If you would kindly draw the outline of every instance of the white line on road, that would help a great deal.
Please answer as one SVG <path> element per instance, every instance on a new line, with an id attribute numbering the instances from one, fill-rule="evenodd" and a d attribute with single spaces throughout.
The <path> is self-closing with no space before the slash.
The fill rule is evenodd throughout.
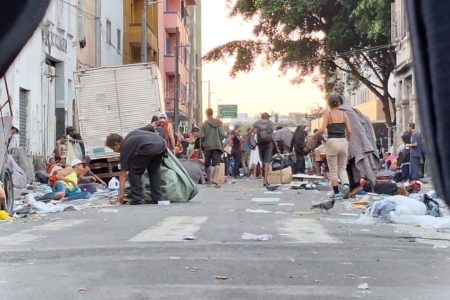
<path id="1" fill-rule="evenodd" d="M 330 243 L 334 244 L 339 243 L 343 243 L 339 239 L 332 237 L 320 223 L 316 220 L 308 219 L 296 218 L 298 219 L 291 219 L 279 222 L 279 228 L 282 233 L 284 237 L 290 238 L 294 240 L 298 243 Z"/>
<path id="2" fill-rule="evenodd" d="M 30 232 L 37 231 L 56 231 L 65 230 L 77 225 L 84 223 L 87 220 L 63 220 L 61 221 L 50 222 L 42 225 L 35 226 L 29 229 L 20 231 L 9 235 L 0 237 L 0 246 L 13 246 L 22 245 L 27 243 L 31 243 L 36 241 L 47 237 L 47 235 L 41 234 L 34 234 Z"/>
<path id="3" fill-rule="evenodd" d="M 176 241 L 182 241 L 184 236 L 193 235 L 200 230 L 200 225 L 207 221 L 208 217 L 200 216 L 178 216 L 174 217 L 169 217 L 165 219 L 156 225 L 148 229 L 143 231 L 128 241 L 133 242 L 151 242 Z"/>

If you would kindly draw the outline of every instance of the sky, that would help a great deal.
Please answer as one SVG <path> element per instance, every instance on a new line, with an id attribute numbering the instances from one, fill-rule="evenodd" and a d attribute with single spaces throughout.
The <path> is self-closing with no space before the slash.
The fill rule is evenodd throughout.
<path id="1" fill-rule="evenodd" d="M 308 112 L 310 108 L 319 105 L 324 106 L 323 95 L 318 87 L 308 80 L 299 85 L 292 85 L 289 77 L 283 77 L 276 66 L 268 68 L 257 65 L 253 72 L 245 73 L 239 73 L 235 78 L 231 78 L 229 74 L 234 60 L 230 57 L 229 61 L 209 62 L 203 62 L 203 81 L 210 81 L 212 95 L 211 96 L 213 109 L 217 109 L 217 104 L 238 104 L 238 113 L 248 113 L 251 117 L 265 111 L 286 114 L 290 112 Z M 227 42 L 240 39 L 249 39 L 255 36 L 252 33 L 253 26 L 238 17 L 228 17 L 229 10 L 226 6 L 226 0 L 207 0 L 202 2 L 202 49 L 203 55 L 212 49 Z M 207 83 L 203 83 L 203 105 L 207 107 L 208 94 L 207 89 Z"/>

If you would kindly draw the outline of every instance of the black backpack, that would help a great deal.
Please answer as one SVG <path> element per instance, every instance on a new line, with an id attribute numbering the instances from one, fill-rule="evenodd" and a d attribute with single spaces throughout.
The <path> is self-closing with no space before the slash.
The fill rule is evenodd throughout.
<path id="1" fill-rule="evenodd" d="M 258 126 L 258 143 L 262 143 L 271 142 L 273 141 L 273 127 L 271 121 L 267 120 L 261 120 L 260 124 L 262 125 Z"/>
<path id="2" fill-rule="evenodd" d="M 282 170 L 290 166 L 290 164 L 287 158 L 280 154 L 277 154 L 273 156 L 271 160 L 272 170 L 275 171 Z"/>

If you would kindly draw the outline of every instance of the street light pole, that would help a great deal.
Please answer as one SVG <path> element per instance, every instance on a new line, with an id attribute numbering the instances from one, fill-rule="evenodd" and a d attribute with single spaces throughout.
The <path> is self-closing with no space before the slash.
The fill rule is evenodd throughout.
<path id="1" fill-rule="evenodd" d="M 142 22 L 142 35 L 141 54 L 141 62 L 147 62 L 147 14 L 148 2 L 149 1 L 145 0 L 143 2 Z"/>
<path id="2" fill-rule="evenodd" d="M 180 86 L 179 80 L 180 82 L 179 75 L 179 49 L 181 45 L 176 45 L 175 48 L 175 89 L 174 110 L 174 126 L 175 132 L 178 132 L 179 116 L 178 118 L 179 110 L 179 84 Z"/>

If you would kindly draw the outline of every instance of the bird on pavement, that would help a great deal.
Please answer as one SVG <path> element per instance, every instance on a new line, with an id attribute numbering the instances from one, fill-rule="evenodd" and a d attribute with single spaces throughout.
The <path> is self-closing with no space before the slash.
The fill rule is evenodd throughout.
<path id="1" fill-rule="evenodd" d="M 266 188 L 268 191 L 275 191 L 281 186 L 279 185 L 274 185 L 270 186 L 272 185 L 267 185 Z"/>
<path id="2" fill-rule="evenodd" d="M 318 204 L 312 205 L 311 209 L 313 209 L 320 208 L 322 213 L 323 210 L 326 210 L 326 212 L 334 206 L 335 202 L 334 200 L 328 200 L 324 202 Z"/>

